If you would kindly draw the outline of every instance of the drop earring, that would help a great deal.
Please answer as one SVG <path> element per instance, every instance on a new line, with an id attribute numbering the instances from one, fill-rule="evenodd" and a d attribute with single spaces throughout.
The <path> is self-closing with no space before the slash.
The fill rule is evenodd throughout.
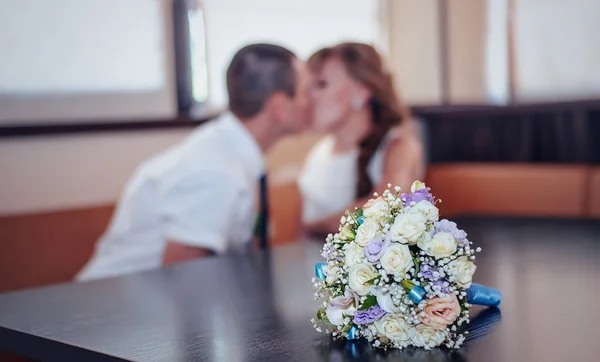
<path id="1" fill-rule="evenodd" d="M 351 105 L 354 110 L 360 110 L 363 106 L 363 101 L 359 99 L 355 99 L 351 101 Z"/>

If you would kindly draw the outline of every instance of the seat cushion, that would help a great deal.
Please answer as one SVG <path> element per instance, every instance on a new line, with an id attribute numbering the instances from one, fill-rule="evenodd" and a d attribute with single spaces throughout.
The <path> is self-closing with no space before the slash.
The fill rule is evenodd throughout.
<path id="1" fill-rule="evenodd" d="M 443 201 L 439 206 L 444 217 L 460 214 L 480 214 L 526 216 L 531 217 L 581 217 L 585 215 L 586 185 L 590 170 L 588 166 L 572 165 L 495 164 L 444 164 L 430 166 L 427 175 L 427 185 L 432 188 L 433 193 Z"/>

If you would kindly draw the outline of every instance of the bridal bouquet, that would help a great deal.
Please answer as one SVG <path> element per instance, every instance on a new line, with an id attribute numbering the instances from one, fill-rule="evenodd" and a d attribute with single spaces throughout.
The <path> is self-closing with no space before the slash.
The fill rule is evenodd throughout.
<path id="1" fill-rule="evenodd" d="M 498 305 L 502 295 L 496 290 L 471 283 L 476 268 L 475 260 L 480 248 L 474 248 L 466 233 L 453 222 L 439 219 L 437 201 L 423 182 L 416 181 L 411 188 L 411 193 L 401 193 L 399 186 L 392 189 L 390 183 L 383 195 L 374 194 L 375 198 L 342 218 L 339 233 L 327 237 L 322 253 L 327 262 L 315 265 L 315 299 L 322 301 L 312 325 L 320 332 L 323 323 L 327 334 L 348 339 L 364 338 L 377 347 L 403 348 L 413 346 L 429 349 L 445 344 L 448 348 L 458 348 L 465 339 L 465 333 L 458 332 L 458 327 L 469 322 L 469 304 Z"/>

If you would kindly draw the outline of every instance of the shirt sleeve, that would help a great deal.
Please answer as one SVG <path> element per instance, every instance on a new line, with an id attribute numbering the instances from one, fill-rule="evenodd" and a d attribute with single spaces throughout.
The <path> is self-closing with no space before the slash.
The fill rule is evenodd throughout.
<path id="1" fill-rule="evenodd" d="M 242 190 L 244 185 L 239 176 L 225 173 L 207 173 L 203 175 L 189 176 L 185 179 L 180 181 L 164 194 L 164 216 L 166 220 L 166 239 L 187 245 L 209 249 L 218 252 L 224 252 L 228 246 L 228 232 L 233 226 L 236 201 Z"/>

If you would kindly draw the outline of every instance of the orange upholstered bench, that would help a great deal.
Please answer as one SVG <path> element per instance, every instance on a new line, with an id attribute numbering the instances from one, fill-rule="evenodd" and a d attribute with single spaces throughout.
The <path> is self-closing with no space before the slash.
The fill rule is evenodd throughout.
<path id="1" fill-rule="evenodd" d="M 585 207 L 588 190 L 587 186 L 590 170 L 589 166 L 571 165 L 492 164 L 470 164 L 454 164 L 434 165 L 427 170 L 427 184 L 441 200 L 440 211 L 446 216 L 467 214 L 509 215 L 539 217 L 587 217 Z"/>

